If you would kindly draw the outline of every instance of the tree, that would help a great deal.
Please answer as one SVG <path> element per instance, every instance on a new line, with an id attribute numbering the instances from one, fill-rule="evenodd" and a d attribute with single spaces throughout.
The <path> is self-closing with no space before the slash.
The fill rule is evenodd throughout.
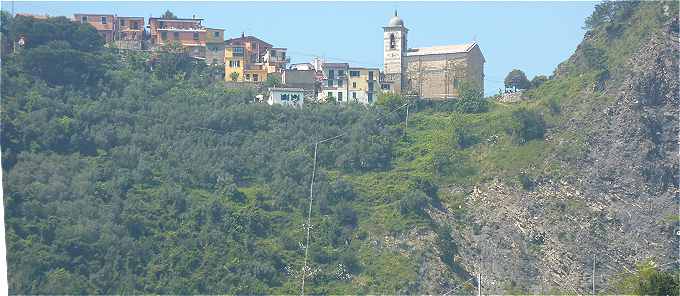
<path id="1" fill-rule="evenodd" d="M 514 90 L 521 89 L 528 89 L 531 85 L 524 72 L 518 69 L 514 69 L 505 77 L 504 84 L 506 88 L 513 88 Z"/>
<path id="2" fill-rule="evenodd" d="M 52 41 L 47 44 L 27 50 L 23 60 L 23 65 L 28 72 L 42 79 L 51 84 L 60 85 L 86 85 L 95 83 L 100 79 L 104 77 L 104 70 L 102 66 L 103 61 L 99 55 L 89 53 L 77 50 L 71 47 L 69 43 L 65 41 Z"/>
<path id="3" fill-rule="evenodd" d="M 482 113 L 488 111 L 488 101 L 484 99 L 482 91 L 474 85 L 465 81 L 461 86 L 459 91 L 460 93 L 460 100 L 456 103 L 456 108 L 459 112 L 466 113 Z"/>
<path id="4" fill-rule="evenodd" d="M 411 190 L 402 197 L 399 202 L 399 210 L 402 215 L 406 215 L 410 213 L 413 213 L 417 215 L 424 215 L 424 209 L 428 206 L 429 202 L 429 197 L 422 191 L 417 189 L 415 190 Z"/>
<path id="5" fill-rule="evenodd" d="M 544 75 L 536 75 L 531 81 L 531 87 L 533 88 L 537 88 L 541 85 L 547 81 L 548 81 L 548 77 Z"/>
<path id="6" fill-rule="evenodd" d="M 545 130 L 545 123 L 542 116 L 536 112 L 523 107 L 511 113 L 515 123 L 512 129 L 512 132 L 516 142 L 523 144 L 531 140 L 543 138 Z"/>
<path id="7" fill-rule="evenodd" d="M 270 75 L 267 75 L 267 78 L 264 84 L 268 87 L 276 87 L 280 85 L 281 85 L 281 79 L 277 76 L 272 74 L 268 74 Z"/>
<path id="8" fill-rule="evenodd" d="M 230 78 L 232 82 L 236 82 L 237 81 L 239 77 L 239 73 L 237 72 L 233 72 L 231 73 L 230 74 Z"/>
<path id="9" fill-rule="evenodd" d="M 177 19 L 177 16 L 169 10 L 166 10 L 162 16 L 161 17 L 161 18 L 168 19 Z"/>

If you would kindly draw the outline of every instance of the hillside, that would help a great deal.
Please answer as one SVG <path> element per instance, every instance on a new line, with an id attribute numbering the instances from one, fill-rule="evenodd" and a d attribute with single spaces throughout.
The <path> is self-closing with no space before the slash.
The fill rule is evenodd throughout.
<path id="1" fill-rule="evenodd" d="M 484 293 L 523 293 L 582 294 L 591 292 L 593 260 L 598 276 L 594 282 L 599 293 L 678 293 L 677 264 L 678 240 L 673 234 L 680 220 L 677 214 L 678 172 L 678 2 L 604 2 L 586 22 L 588 32 L 572 57 L 558 66 L 548 82 L 526 94 L 527 100 L 512 105 L 489 100 L 488 110 L 469 111 L 462 102 L 437 103 L 413 100 L 406 127 L 403 97 L 382 95 L 375 106 L 323 104 L 292 108 L 251 103 L 254 94 L 246 90 L 231 89 L 212 79 L 211 68 L 180 55 L 163 52 L 152 69 L 147 53 L 116 52 L 103 47 L 92 28 L 59 18 L 40 20 L 2 15 L 2 36 L 21 31 L 32 41 L 25 48 L 2 58 L 1 142 L 10 289 L 11 294 L 298 294 L 305 251 L 305 230 L 315 140 L 342 136 L 319 145 L 306 294 L 468 294 L 476 291 L 476 275 L 481 272 Z"/>

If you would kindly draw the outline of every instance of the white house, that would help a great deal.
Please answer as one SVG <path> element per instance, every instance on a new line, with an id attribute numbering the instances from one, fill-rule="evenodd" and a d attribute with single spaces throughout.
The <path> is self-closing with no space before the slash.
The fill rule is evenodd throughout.
<path id="1" fill-rule="evenodd" d="M 269 105 L 277 104 L 288 105 L 294 105 L 301 106 L 303 105 L 304 91 L 302 88 L 269 88 L 269 97 L 267 101 Z"/>

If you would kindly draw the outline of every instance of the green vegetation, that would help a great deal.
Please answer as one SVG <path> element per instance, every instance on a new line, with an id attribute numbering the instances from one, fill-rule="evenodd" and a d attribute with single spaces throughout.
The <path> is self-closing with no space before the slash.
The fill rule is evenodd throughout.
<path id="1" fill-rule="evenodd" d="M 622 294 L 651 295 L 664 295 L 675 296 L 680 295 L 680 273 L 677 271 L 673 272 L 667 271 L 663 271 L 651 262 L 647 262 L 637 267 L 637 272 L 632 274 L 627 273 L 620 275 L 616 282 L 616 287 L 617 293 Z"/>
<path id="2" fill-rule="evenodd" d="M 605 46 L 599 38 L 591 42 L 583 62 L 566 65 L 578 74 L 537 79 L 520 104 L 504 104 L 485 99 L 477 89 L 465 87 L 458 102 L 410 102 L 397 95 L 379 95 L 374 107 L 351 104 L 306 104 L 303 109 L 253 104 L 254 92 L 226 88 L 207 65 L 192 60 L 171 47 L 158 54 L 117 52 L 104 47 L 91 27 L 52 17 L 48 21 L 2 15 L 3 43 L 15 37 L 10 32 L 27 35 L 27 47 L 2 59 L 1 143 L 6 216 L 10 294 L 131 294 L 152 293 L 175 294 L 298 294 L 304 249 L 303 243 L 314 141 L 338 135 L 344 136 L 319 146 L 310 259 L 312 272 L 305 292 L 317 294 L 416 293 L 420 255 L 382 246 L 385 237 L 396 237 L 420 228 L 434 233 L 441 260 L 449 267 L 447 278 L 469 279 L 454 258 L 465 245 L 457 245 L 450 234 L 458 228 L 435 223 L 426 210 L 446 206 L 458 216 L 466 216 L 465 193 L 441 189 L 452 185 L 464 188 L 495 179 L 531 191 L 540 178 L 558 178 L 575 173 L 569 165 L 584 157 L 589 130 L 560 129 L 572 118 L 579 118 L 612 99 L 594 88 L 619 61 L 611 55 L 631 44 L 612 40 Z M 628 19 L 653 24 L 662 21 L 642 18 L 658 6 L 642 4 Z M 667 276 L 646 277 L 639 289 L 668 285 Z M 617 34 L 636 41 L 649 33 L 625 28 Z M 405 110 L 393 111 L 407 103 L 411 103 L 408 129 L 404 124 Z M 591 30 L 598 31 L 608 22 L 593 18 Z"/>
<path id="3" fill-rule="evenodd" d="M 531 88 L 535 88 L 539 87 L 549 79 L 547 76 L 543 75 L 536 75 L 531 81 Z"/>
<path id="4" fill-rule="evenodd" d="M 532 85 L 528 79 L 523 71 L 517 69 L 513 69 L 512 71 L 508 73 L 504 80 L 504 86 L 507 88 L 512 88 L 516 90 L 519 89 L 529 89 Z"/>

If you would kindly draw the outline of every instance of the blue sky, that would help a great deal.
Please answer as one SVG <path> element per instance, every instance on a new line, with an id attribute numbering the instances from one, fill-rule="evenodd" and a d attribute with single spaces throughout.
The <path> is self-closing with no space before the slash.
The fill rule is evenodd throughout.
<path id="1" fill-rule="evenodd" d="M 293 62 L 307 62 L 315 56 L 325 57 L 327 61 L 349 62 L 358 66 L 369 66 L 382 68 L 382 28 L 396 9 L 409 30 L 409 47 L 418 47 L 464 43 L 477 40 L 486 59 L 485 70 L 485 93 L 489 95 L 497 93 L 506 74 L 514 68 L 522 69 L 530 79 L 537 74 L 551 74 L 557 64 L 569 57 L 583 37 L 584 31 L 582 27 L 584 19 L 592 13 L 596 2 L 342 2 L 60 2 L 24 2 L 14 1 L 14 12 L 71 16 L 75 12 L 98 13 L 111 13 L 130 16 L 159 16 L 168 8 L 180 17 L 202 17 L 206 26 L 226 29 L 226 37 L 235 37 L 244 32 L 248 35 L 254 35 L 278 47 L 286 47 Z M 2 0 L 2 10 L 11 10 L 11 2 Z"/>

